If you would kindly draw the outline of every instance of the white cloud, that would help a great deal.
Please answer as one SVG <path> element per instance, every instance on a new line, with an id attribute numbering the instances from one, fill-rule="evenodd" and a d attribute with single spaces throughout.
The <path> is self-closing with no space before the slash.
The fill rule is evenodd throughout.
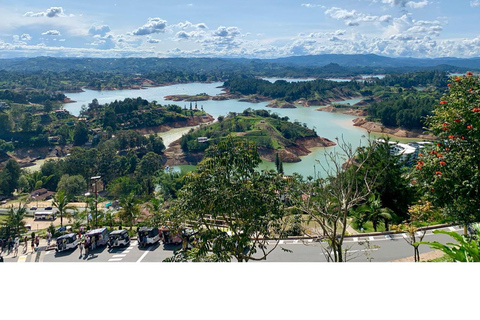
<path id="1" fill-rule="evenodd" d="M 64 12 L 62 7 L 52 7 L 43 12 L 38 12 L 36 13 L 32 12 L 28 12 L 24 14 L 24 16 L 29 17 L 48 17 L 50 18 L 64 16 Z"/>
<path id="2" fill-rule="evenodd" d="M 235 37 L 235 36 L 240 34 L 240 32 L 238 28 L 236 27 L 228 27 L 220 26 L 216 30 L 212 32 L 212 35 L 218 37 Z"/>
<path id="3" fill-rule="evenodd" d="M 480 6 L 480 0 L 473 0 L 475 1 L 470 1 L 470 6 L 472 7 L 476 7 Z"/>
<path id="4" fill-rule="evenodd" d="M 336 7 L 333 7 L 326 10 L 325 13 L 328 16 L 334 19 L 340 20 L 344 20 L 346 26 L 357 26 L 363 23 L 389 23 L 392 19 L 392 15 L 387 15 L 377 16 L 360 13 L 355 10 L 348 11 L 348 10 Z"/>
<path id="5" fill-rule="evenodd" d="M 153 44 L 160 43 L 161 41 L 162 40 L 151 38 L 149 35 L 147 38 L 147 42 Z"/>
<path id="6" fill-rule="evenodd" d="M 430 2 L 425 0 L 425 1 L 416 2 L 412 1 L 407 2 L 405 5 L 409 7 L 414 9 L 418 9 L 423 8 L 430 4 Z"/>
<path id="7" fill-rule="evenodd" d="M 409 13 L 403 15 L 399 18 L 393 19 L 393 24 L 386 28 L 384 35 L 392 39 L 405 40 L 422 39 L 426 37 L 437 37 L 443 29 L 443 22 L 436 20 L 431 21 L 421 20 L 416 20 L 412 19 L 411 14 Z"/>
<path id="8" fill-rule="evenodd" d="M 148 19 L 147 23 L 130 33 L 137 36 L 146 35 L 154 33 L 164 33 L 167 26 L 167 21 L 157 17 L 158 18 L 148 18 Z"/>
<path id="9" fill-rule="evenodd" d="M 95 25 L 91 27 L 88 32 L 91 35 L 98 35 L 105 36 L 105 34 L 111 31 L 109 26 L 107 25 L 101 25 L 99 26 Z"/>
<path id="10" fill-rule="evenodd" d="M 56 36 L 60 36 L 62 34 L 57 30 L 49 30 L 47 31 L 42 33 L 42 35 Z"/>
<path id="11" fill-rule="evenodd" d="M 22 34 L 20 37 L 21 40 L 24 41 L 29 41 L 33 38 L 28 34 Z"/>
<path id="12" fill-rule="evenodd" d="M 317 4 L 303 3 L 302 2 L 301 6 L 308 7 L 308 8 L 313 7 L 327 8 L 323 5 Z"/>

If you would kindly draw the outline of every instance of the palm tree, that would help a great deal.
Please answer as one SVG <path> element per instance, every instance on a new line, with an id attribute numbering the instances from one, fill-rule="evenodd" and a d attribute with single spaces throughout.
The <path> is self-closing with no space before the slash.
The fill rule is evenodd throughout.
<path id="1" fill-rule="evenodd" d="M 152 215 L 149 220 L 149 224 L 153 227 L 159 227 L 163 222 L 164 213 L 162 209 L 162 208 L 164 201 L 162 197 L 157 198 L 153 197 L 147 205 L 148 210 Z"/>
<path id="2" fill-rule="evenodd" d="M 373 225 L 374 231 L 377 232 L 378 225 L 381 219 L 383 219 L 385 224 L 385 228 L 388 232 L 388 223 L 392 218 L 392 210 L 388 208 L 383 208 L 381 202 L 380 198 L 372 194 L 369 198 L 368 202 L 355 210 L 359 215 L 358 220 L 362 222 L 371 221 Z"/>
<path id="3" fill-rule="evenodd" d="M 136 198 L 134 193 L 133 192 L 128 195 L 120 199 L 120 204 L 122 208 L 118 212 L 119 217 L 125 222 L 129 224 L 130 225 L 130 229 L 131 231 L 133 226 L 133 222 L 140 214 L 140 207 L 139 209 L 137 198 Z"/>
<path id="4" fill-rule="evenodd" d="M 59 215 L 60 215 L 61 227 L 63 227 L 63 217 L 70 217 L 70 213 L 66 210 L 75 210 L 75 207 L 69 206 L 68 207 L 69 200 L 67 196 L 66 195 L 64 190 L 60 190 L 57 194 L 53 196 L 52 205 L 57 208 Z"/>
<path id="5" fill-rule="evenodd" d="M 8 227 L 15 230 L 15 235 L 19 235 L 19 230 L 25 226 L 25 222 L 23 220 L 26 214 L 27 210 L 25 206 L 20 203 L 19 202 L 19 206 L 17 210 L 14 210 L 13 205 L 9 208 L 8 215 L 6 223 Z"/>

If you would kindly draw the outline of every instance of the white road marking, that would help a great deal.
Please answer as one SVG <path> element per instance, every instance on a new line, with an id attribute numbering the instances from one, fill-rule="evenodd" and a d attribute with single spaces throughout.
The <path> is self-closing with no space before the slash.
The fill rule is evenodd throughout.
<path id="1" fill-rule="evenodd" d="M 122 251 L 122 253 L 129 253 L 131 251 L 128 250 L 124 250 L 126 251 Z"/>
<path id="2" fill-rule="evenodd" d="M 123 260 L 121 259 L 123 258 L 112 258 L 114 259 L 109 259 L 108 262 L 119 261 Z"/>
<path id="3" fill-rule="evenodd" d="M 451 231 L 455 231 L 455 228 L 453 227 L 449 227 L 447 228 Z"/>
<path id="4" fill-rule="evenodd" d="M 279 240 L 279 244 L 284 244 L 286 242 L 283 240 Z"/>
<path id="5" fill-rule="evenodd" d="M 409 237 L 406 233 L 402 233 L 403 238 L 408 238 Z"/>
<path id="6" fill-rule="evenodd" d="M 372 236 L 370 236 L 369 239 L 370 241 L 374 241 L 374 237 Z"/>
<path id="7" fill-rule="evenodd" d="M 150 250 L 152 247 L 150 246 L 142 256 L 136 261 L 137 263 L 141 262 L 144 258 L 150 251 Z"/>
<path id="8" fill-rule="evenodd" d="M 26 262 L 27 256 L 21 256 L 19 257 L 17 262 L 22 262 L 22 263 Z"/>
<path id="9" fill-rule="evenodd" d="M 126 254 L 120 254 L 116 255 L 113 255 L 112 258 L 122 258 L 126 256 Z"/>
<path id="10" fill-rule="evenodd" d="M 354 242 L 358 242 L 359 238 L 358 240 L 358 237 L 354 237 L 353 240 Z"/>

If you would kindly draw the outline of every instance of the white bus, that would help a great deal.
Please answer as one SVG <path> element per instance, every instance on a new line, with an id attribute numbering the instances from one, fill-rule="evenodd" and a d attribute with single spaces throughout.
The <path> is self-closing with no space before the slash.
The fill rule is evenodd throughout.
<path id="1" fill-rule="evenodd" d="M 35 212 L 34 217 L 35 220 L 55 220 L 55 213 L 53 212 Z"/>

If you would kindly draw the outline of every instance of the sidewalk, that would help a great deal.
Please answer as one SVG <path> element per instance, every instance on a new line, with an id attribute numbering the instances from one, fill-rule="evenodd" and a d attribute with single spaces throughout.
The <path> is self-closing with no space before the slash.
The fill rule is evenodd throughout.
<path id="1" fill-rule="evenodd" d="M 27 249 L 26 253 L 24 253 L 24 247 L 23 242 L 21 242 L 18 251 L 18 255 L 15 257 L 13 250 L 8 254 L 7 255 L 7 250 L 3 251 L 1 254 L 4 259 L 9 259 L 16 258 L 14 259 L 24 256 L 29 257 L 32 255 L 31 242 L 31 238 L 29 238 Z M 39 244 L 39 248 L 43 248 L 47 247 L 47 240 L 45 239 L 40 239 Z M 37 254 L 37 250 L 33 250 L 33 255 Z M 51 245 L 55 243 L 52 239 L 50 245 Z"/>

